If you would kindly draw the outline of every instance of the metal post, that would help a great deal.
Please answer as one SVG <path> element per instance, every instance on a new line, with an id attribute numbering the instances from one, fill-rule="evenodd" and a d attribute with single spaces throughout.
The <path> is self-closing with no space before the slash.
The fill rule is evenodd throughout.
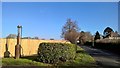
<path id="1" fill-rule="evenodd" d="M 79 34 L 78 36 L 75 40 L 75 43 L 76 47 L 75 48 L 77 53 L 77 45 L 79 37 Z"/>
<path id="2" fill-rule="evenodd" d="M 17 45 L 15 47 L 15 59 L 19 59 L 20 55 L 21 55 L 21 51 L 20 42 L 21 41 L 20 38 L 20 28 L 23 26 L 18 25 L 17 28 L 18 28 L 18 32 L 17 41 Z"/>
<path id="3" fill-rule="evenodd" d="M 92 38 L 92 47 L 94 47 L 94 35 Z"/>
<path id="4" fill-rule="evenodd" d="M 77 53 L 77 40 L 75 40 L 75 44 L 76 46 L 75 49 Z"/>

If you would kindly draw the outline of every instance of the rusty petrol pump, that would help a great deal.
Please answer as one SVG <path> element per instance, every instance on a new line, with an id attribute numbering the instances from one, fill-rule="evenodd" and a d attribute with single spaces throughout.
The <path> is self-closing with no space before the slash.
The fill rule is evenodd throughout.
<path id="1" fill-rule="evenodd" d="M 21 32 L 22 26 L 19 25 L 17 26 L 18 30 L 17 41 L 17 45 L 15 47 L 15 59 L 19 59 L 19 58 L 21 55 L 21 42 L 20 44 L 21 40 L 20 34 Z"/>

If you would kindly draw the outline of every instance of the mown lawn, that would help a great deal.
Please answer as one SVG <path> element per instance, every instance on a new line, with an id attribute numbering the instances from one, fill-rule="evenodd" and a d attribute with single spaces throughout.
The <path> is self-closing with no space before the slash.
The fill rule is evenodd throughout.
<path id="1" fill-rule="evenodd" d="M 48 64 L 36 61 L 36 58 L 38 57 L 34 56 L 28 57 L 24 57 L 19 59 L 9 58 L 3 58 L 2 60 L 2 64 L 3 66 L 10 65 L 15 65 L 30 66 L 96 66 L 95 61 L 94 59 L 81 48 L 78 46 L 77 49 L 76 58 L 73 60 L 68 61 L 64 62 L 61 62 L 57 64 L 52 65 L 54 64 Z"/>

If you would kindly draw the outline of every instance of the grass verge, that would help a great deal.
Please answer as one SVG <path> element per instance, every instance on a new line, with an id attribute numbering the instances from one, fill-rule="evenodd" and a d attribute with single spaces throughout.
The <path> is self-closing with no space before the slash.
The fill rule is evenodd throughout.
<path id="1" fill-rule="evenodd" d="M 96 66 L 96 62 L 95 62 L 94 58 L 93 58 L 81 48 L 78 46 L 77 49 L 76 58 L 73 60 L 68 61 L 63 63 L 57 64 L 60 66 L 86 66 L 84 67 L 89 66 Z"/>
<path id="2" fill-rule="evenodd" d="M 27 59 L 22 58 L 18 59 L 10 58 L 3 58 L 2 61 L 2 65 L 4 66 L 9 65 L 13 66 L 11 65 L 17 65 L 30 66 L 52 66 L 50 64 L 42 63 L 43 62 L 38 62 Z"/>

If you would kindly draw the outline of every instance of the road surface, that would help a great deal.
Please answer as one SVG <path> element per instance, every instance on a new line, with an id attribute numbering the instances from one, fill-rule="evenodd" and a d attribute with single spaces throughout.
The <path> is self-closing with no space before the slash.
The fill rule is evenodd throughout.
<path id="1" fill-rule="evenodd" d="M 120 68 L 120 56 L 114 54 L 109 52 L 98 49 L 92 48 L 93 47 L 83 46 L 79 46 L 81 47 L 93 57 L 96 61 L 98 66 L 100 66 L 102 68 L 110 67 L 111 68 L 111 67 L 116 68 Z"/>

